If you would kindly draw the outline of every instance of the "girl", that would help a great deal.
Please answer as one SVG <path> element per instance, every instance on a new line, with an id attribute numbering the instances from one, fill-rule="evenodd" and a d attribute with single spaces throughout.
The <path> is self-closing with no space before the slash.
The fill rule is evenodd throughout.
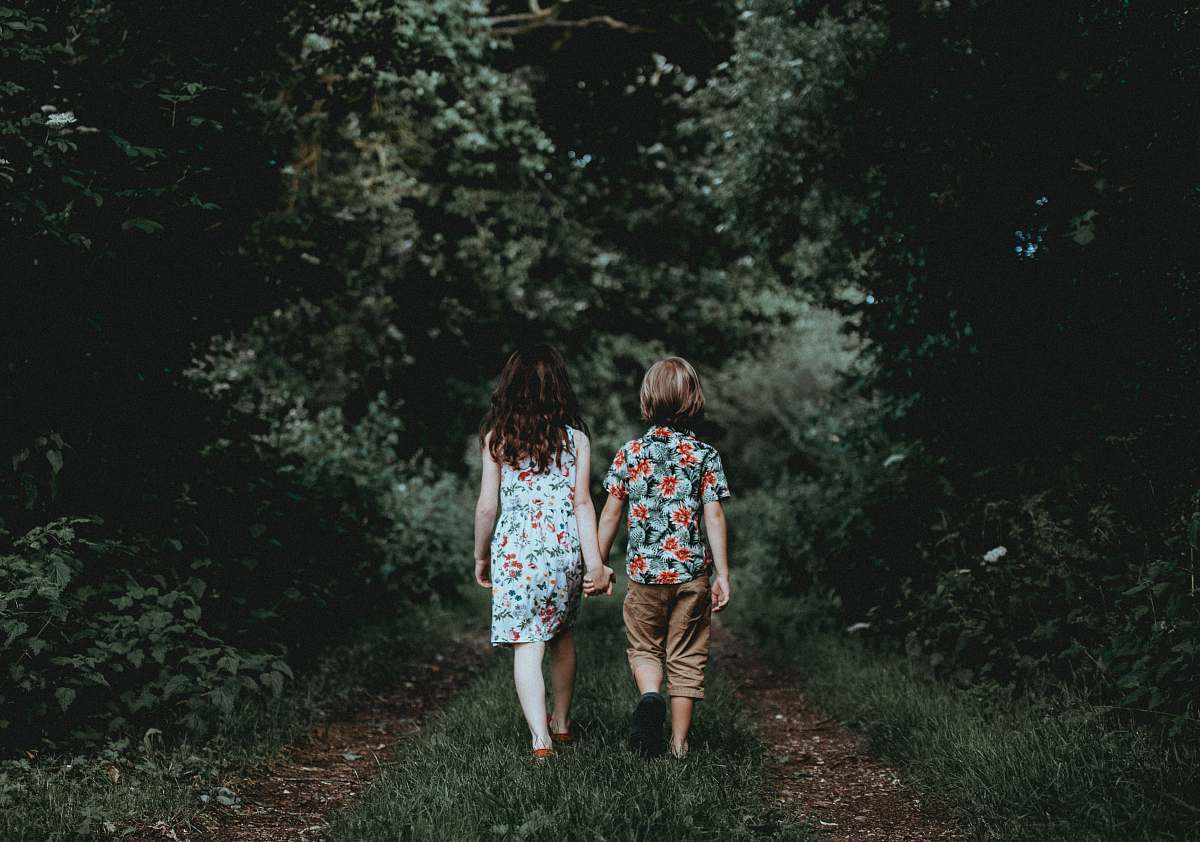
<path id="1" fill-rule="evenodd" d="M 518 697 L 532 736 L 533 757 L 544 760 L 554 755 L 552 742 L 573 742 L 569 718 L 576 670 L 575 644 L 572 630 L 578 611 L 587 561 L 588 593 L 611 593 L 611 569 L 601 563 L 597 541 L 596 517 L 589 489 L 590 445 L 561 355 L 545 344 L 513 353 L 505 365 L 480 429 L 482 480 L 475 515 L 475 578 L 480 586 L 492 589 L 492 645 L 514 648 L 514 679 Z M 547 643 L 550 649 L 553 710 L 547 717 L 542 662 Z"/>

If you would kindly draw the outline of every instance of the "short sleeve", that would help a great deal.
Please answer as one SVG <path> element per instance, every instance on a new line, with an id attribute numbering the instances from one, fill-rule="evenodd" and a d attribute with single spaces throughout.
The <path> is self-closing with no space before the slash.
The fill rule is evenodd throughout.
<path id="1" fill-rule="evenodd" d="M 612 463 L 609 468 L 604 481 L 605 490 L 611 496 L 623 500 L 628 497 L 628 463 L 624 446 L 616 454 Z"/>
<path id="2" fill-rule="evenodd" d="M 701 477 L 701 503 L 715 502 L 731 496 L 720 457 L 718 452 L 713 450 L 703 465 Z"/>

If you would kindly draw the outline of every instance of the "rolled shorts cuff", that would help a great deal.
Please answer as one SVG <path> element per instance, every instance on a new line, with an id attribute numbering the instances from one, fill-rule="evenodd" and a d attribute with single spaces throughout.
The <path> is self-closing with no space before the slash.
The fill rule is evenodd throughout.
<path id="1" fill-rule="evenodd" d="M 652 651 L 631 648 L 627 650 L 628 662 L 631 669 L 635 669 L 640 665 L 647 664 L 657 666 L 661 668 L 663 656 L 662 653 L 656 653 Z"/>

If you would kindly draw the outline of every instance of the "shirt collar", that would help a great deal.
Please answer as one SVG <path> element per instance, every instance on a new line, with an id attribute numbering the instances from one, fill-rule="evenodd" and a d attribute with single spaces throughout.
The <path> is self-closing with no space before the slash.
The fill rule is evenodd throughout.
<path id="1" fill-rule="evenodd" d="M 690 431 L 668 425 L 652 425 L 646 432 L 643 438 L 648 439 L 656 438 L 659 439 L 668 439 L 674 436 L 695 436 Z"/>

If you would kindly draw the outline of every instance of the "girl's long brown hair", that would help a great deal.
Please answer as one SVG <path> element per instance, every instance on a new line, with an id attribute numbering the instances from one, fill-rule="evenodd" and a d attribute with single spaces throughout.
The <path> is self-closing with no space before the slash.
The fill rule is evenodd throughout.
<path id="1" fill-rule="evenodd" d="M 512 353 L 503 368 L 488 410 L 480 426 L 480 440 L 497 462 L 517 467 L 525 460 L 530 460 L 538 471 L 545 471 L 552 462 L 561 465 L 561 454 L 568 446 L 566 425 L 587 432 L 562 356 L 549 345 L 539 344 Z"/>

